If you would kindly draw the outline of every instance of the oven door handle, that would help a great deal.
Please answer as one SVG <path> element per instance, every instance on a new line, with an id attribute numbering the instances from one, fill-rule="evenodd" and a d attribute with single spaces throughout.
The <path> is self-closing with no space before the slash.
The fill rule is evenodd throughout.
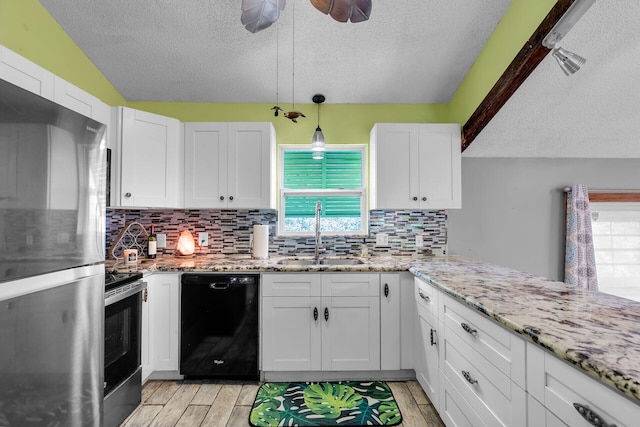
<path id="1" fill-rule="evenodd" d="M 127 298 L 140 292 L 147 288 L 147 282 L 139 280 L 139 281 L 134 282 L 129 286 L 123 286 L 123 288 L 129 288 L 118 293 L 118 289 L 123 289 L 121 288 L 116 288 L 105 295 L 105 306 L 111 305 Z"/>

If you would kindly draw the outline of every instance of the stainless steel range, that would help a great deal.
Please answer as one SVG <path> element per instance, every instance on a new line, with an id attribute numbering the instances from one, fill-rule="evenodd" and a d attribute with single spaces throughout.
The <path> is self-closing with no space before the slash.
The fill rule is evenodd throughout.
<path id="1" fill-rule="evenodd" d="M 143 292 L 146 288 L 146 283 L 142 279 L 142 273 L 134 274 L 106 274 L 105 279 L 105 325 L 104 348 L 104 427 L 111 427 L 119 426 L 135 409 L 141 401 L 141 308 Z"/>

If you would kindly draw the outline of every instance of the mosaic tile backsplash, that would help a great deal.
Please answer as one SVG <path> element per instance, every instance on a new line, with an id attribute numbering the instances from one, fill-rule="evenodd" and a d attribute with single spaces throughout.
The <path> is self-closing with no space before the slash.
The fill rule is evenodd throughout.
<path id="1" fill-rule="evenodd" d="M 137 221 L 149 230 L 154 223 L 156 232 L 166 234 L 167 238 L 167 248 L 157 250 L 159 254 L 174 254 L 179 233 L 189 229 L 197 243 L 198 232 L 208 232 L 208 247 L 197 247 L 196 253 L 205 254 L 221 254 L 228 255 L 251 254 L 250 239 L 254 224 L 270 225 L 269 253 L 273 255 L 290 256 L 304 256 L 313 255 L 315 246 L 315 238 L 282 238 L 276 236 L 277 224 L 277 210 L 246 210 L 180 209 L 171 210 L 137 209 L 115 209 L 107 208 L 107 228 L 106 243 L 107 253 L 127 223 Z M 342 236 L 322 236 L 323 256 L 360 256 L 363 241 L 366 241 L 369 255 L 392 255 L 405 256 L 414 254 L 417 250 L 424 253 L 445 254 L 447 247 L 447 214 L 446 210 L 426 211 L 371 210 L 369 220 L 369 234 L 366 238 Z M 388 234 L 388 246 L 376 246 L 376 234 L 381 232 Z M 415 248 L 415 238 L 416 234 L 423 234 L 423 248 Z"/>

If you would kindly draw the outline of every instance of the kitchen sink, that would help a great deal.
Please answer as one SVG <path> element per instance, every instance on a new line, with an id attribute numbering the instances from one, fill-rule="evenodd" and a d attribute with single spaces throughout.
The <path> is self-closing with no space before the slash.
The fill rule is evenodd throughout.
<path id="1" fill-rule="evenodd" d="M 350 258 L 334 258 L 332 259 L 322 259 L 318 261 L 311 259 L 284 259 L 277 262 L 281 265 L 294 266 L 316 266 L 349 265 L 356 265 L 363 264 L 362 260 Z"/>

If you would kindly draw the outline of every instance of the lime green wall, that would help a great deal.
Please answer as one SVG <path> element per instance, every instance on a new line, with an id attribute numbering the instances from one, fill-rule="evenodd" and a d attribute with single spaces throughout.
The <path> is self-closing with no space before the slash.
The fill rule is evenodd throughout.
<path id="1" fill-rule="evenodd" d="M 183 122 L 204 121 L 272 121 L 276 130 L 279 144 L 310 144 L 312 135 L 317 125 L 318 113 L 316 104 L 296 104 L 296 109 L 301 111 L 308 117 L 299 119 L 297 124 L 283 117 L 282 111 L 278 117 L 274 117 L 271 104 L 230 104 L 208 103 L 174 103 L 130 102 L 128 107 L 177 118 Z M 446 105 L 434 104 L 411 105 L 407 104 L 321 104 L 320 109 L 320 124 L 328 144 L 368 144 L 370 130 L 376 122 L 417 122 L 422 123 L 447 121 L 448 109 Z M 287 104 L 281 104 L 281 108 L 287 109 Z"/>
<path id="2" fill-rule="evenodd" d="M 316 106 L 312 104 L 296 106 L 309 116 L 295 124 L 282 117 L 274 118 L 270 109 L 272 105 L 262 104 L 166 103 L 127 102 L 117 91 L 42 6 L 37 0 L 0 0 L 0 43 L 10 49 L 99 98 L 109 105 L 123 105 L 177 118 L 183 121 L 273 121 L 280 143 L 308 143 L 316 124 Z M 415 105 L 387 104 L 322 104 L 321 109 L 321 126 L 329 143 L 366 143 L 371 126 L 377 122 L 451 122 L 464 123 L 469 117 L 537 26 L 557 0 L 514 0 L 448 105 L 419 104 Z"/>
<path id="3" fill-rule="evenodd" d="M 124 105 L 126 101 L 80 49 L 37 0 L 0 0 L 0 43 L 6 47 L 97 97 L 109 105 Z"/>
<path id="4" fill-rule="evenodd" d="M 450 115 L 447 122 L 464 124 L 494 85 L 507 67 L 533 33 L 537 27 L 555 4 L 557 0 L 513 0 L 509 8 L 497 26 L 492 35 L 460 85 L 449 104 Z"/>

